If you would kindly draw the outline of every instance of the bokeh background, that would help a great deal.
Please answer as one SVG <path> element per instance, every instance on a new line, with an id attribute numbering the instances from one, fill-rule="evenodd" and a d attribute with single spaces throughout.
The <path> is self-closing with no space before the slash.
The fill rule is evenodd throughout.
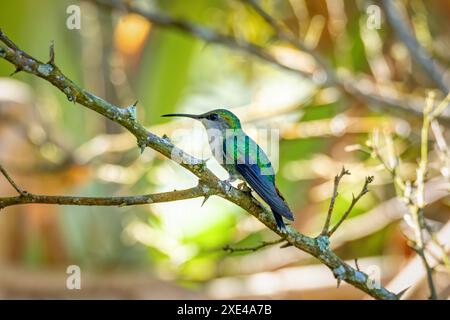
<path id="1" fill-rule="evenodd" d="M 162 114 L 178 111 L 197 113 L 224 106 L 238 115 L 249 133 L 259 129 L 280 130 L 277 184 L 296 214 L 295 228 L 309 235 L 319 234 L 326 215 L 335 176 L 343 165 L 353 173 L 343 180 L 336 206 L 336 221 L 359 191 L 366 175 L 374 175 L 376 180 L 331 241 L 338 255 L 352 264 L 357 257 L 359 267 L 396 292 L 411 286 L 407 298 L 426 298 L 428 294 L 423 267 L 408 243 L 409 229 L 403 218 L 407 208 L 397 196 L 390 175 L 375 157 L 360 150 L 375 132 L 391 136 L 397 154 L 401 155 L 400 176 L 414 182 L 420 146 L 421 114 L 395 105 L 414 100 L 421 109 L 428 90 L 436 88 L 389 25 L 381 7 L 380 28 L 368 28 L 367 8 L 372 1 L 308 0 L 260 1 L 261 5 L 310 48 L 323 56 L 337 73 L 353 77 L 367 95 L 358 100 L 334 86 L 323 85 L 323 75 L 316 71 L 311 57 L 279 39 L 270 26 L 251 7 L 238 0 L 149 0 L 133 2 L 146 10 L 193 22 L 207 29 L 256 44 L 272 53 L 278 62 L 313 75 L 306 77 L 218 43 L 209 43 L 175 29 L 158 27 L 139 15 L 111 9 L 88 1 L 17 0 L 0 3 L 0 28 L 25 51 L 45 62 L 51 40 L 55 42 L 56 64 L 69 77 L 89 91 L 123 108 L 138 100 L 137 120 L 158 135 L 167 134 L 176 144 L 198 157 L 209 158 L 206 140 L 192 121 L 160 118 Z M 141 299 L 215 298 L 364 299 L 364 293 L 343 283 L 338 290 L 333 274 L 316 260 L 294 248 L 267 247 L 257 251 L 228 253 L 223 246 L 250 247 L 276 238 L 274 234 L 253 217 L 220 198 L 212 197 L 201 207 L 203 198 L 134 207 L 70 207 L 33 205 L 5 208 L 0 216 L 0 298 L 108 298 Z M 9 77 L 14 68 L 0 59 L 0 162 L 23 189 L 42 194 L 109 196 L 151 193 L 195 186 L 196 177 L 148 148 L 141 155 L 133 136 L 105 118 L 68 100 L 62 93 L 43 80 L 23 72 Z M 443 0 L 426 1 L 400 1 L 409 17 L 408 24 L 423 47 L 445 68 L 450 62 L 450 2 Z M 435 145 L 435 137 L 430 133 L 430 166 L 426 191 L 426 218 L 448 247 L 449 240 L 449 158 Z M 447 298 L 450 293 L 449 268 L 438 257 L 434 274 L 440 297 Z M 66 289 L 67 266 L 79 265 L 82 273 L 82 290 Z M 81 29 L 67 29 L 68 6 L 76 4 L 81 8 Z M 444 113 L 440 122 L 444 141 L 448 141 L 449 113 Z M 0 178 L 0 196 L 15 195 L 6 181 Z M 226 178 L 226 172 L 211 159 L 207 164 L 220 178 Z M 373 94 L 395 102 L 388 104 L 369 98 Z"/>

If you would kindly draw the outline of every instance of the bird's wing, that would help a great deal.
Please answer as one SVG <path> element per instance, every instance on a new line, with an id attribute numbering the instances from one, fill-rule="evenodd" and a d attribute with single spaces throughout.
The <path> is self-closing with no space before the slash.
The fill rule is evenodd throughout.
<path id="1" fill-rule="evenodd" d="M 251 164 L 249 165 L 257 164 L 261 169 L 261 174 L 266 176 L 270 181 L 275 182 L 275 174 L 271 163 L 268 157 L 260 146 L 241 130 L 230 130 L 223 141 L 223 150 L 225 157 L 226 164 Z"/>
<path id="2" fill-rule="evenodd" d="M 291 211 L 273 183 L 268 176 L 261 175 L 261 170 L 258 165 L 254 164 L 237 164 L 237 170 L 252 188 L 271 208 L 275 212 L 281 215 L 290 220 L 294 220 L 293 216 Z"/>
<path id="3" fill-rule="evenodd" d="M 227 161 L 231 161 L 235 165 L 237 170 L 252 188 L 271 208 L 275 212 L 293 221 L 293 216 L 291 211 L 275 185 L 275 175 L 271 164 L 267 156 L 261 148 L 249 137 L 243 133 L 235 137 L 228 136 L 225 140 L 223 149 L 225 153 Z"/>

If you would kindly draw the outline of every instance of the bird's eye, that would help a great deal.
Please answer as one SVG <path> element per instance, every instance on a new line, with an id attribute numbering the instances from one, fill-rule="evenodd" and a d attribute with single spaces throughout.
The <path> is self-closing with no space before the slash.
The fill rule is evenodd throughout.
<path id="1" fill-rule="evenodd" d="M 218 119 L 218 115 L 216 114 L 212 114 L 208 116 L 208 119 L 214 121 Z"/>

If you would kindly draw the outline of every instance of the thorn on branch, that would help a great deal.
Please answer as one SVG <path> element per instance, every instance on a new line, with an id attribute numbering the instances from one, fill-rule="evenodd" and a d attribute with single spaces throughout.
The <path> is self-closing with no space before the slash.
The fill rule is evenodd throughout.
<path id="1" fill-rule="evenodd" d="M 72 89 L 68 86 L 63 89 L 65 90 L 63 90 L 67 97 L 70 102 L 74 102 L 74 103 L 76 102 L 76 98 L 72 91 Z"/>
<path id="2" fill-rule="evenodd" d="M 282 249 L 287 248 L 293 246 L 290 242 L 287 242 L 285 243 L 279 247 Z"/>
<path id="3" fill-rule="evenodd" d="M 359 271 L 361 271 L 358 263 L 358 258 L 355 258 L 354 260 L 356 269 Z"/>
<path id="4" fill-rule="evenodd" d="M 333 274 L 337 281 L 337 288 L 339 288 L 341 281 L 345 279 L 345 269 L 341 264 L 340 266 L 332 270 Z"/>
<path id="5" fill-rule="evenodd" d="M 398 299 L 402 299 L 400 298 L 408 291 L 410 287 L 408 287 L 404 289 L 395 295 L 398 297 Z"/>
<path id="6" fill-rule="evenodd" d="M 208 194 L 206 195 L 205 195 L 201 205 L 202 208 L 203 206 L 209 198 L 211 196 Z"/>
<path id="7" fill-rule="evenodd" d="M 128 107 L 124 109 L 120 108 L 118 109 L 120 113 L 121 113 L 132 121 L 136 122 L 137 120 L 137 105 L 138 101 L 135 101 L 133 104 Z"/>
<path id="8" fill-rule="evenodd" d="M 167 134 L 163 134 L 162 137 L 162 139 L 166 140 L 166 141 L 171 143 L 171 141 L 168 135 Z"/>
<path id="9" fill-rule="evenodd" d="M 54 63 L 55 58 L 54 43 L 54 41 L 52 40 L 49 47 L 49 59 L 47 63 L 48 64 L 49 64 L 53 66 L 55 66 L 55 61 Z"/>
<path id="10" fill-rule="evenodd" d="M 8 76 L 13 76 L 18 73 L 22 71 L 22 68 L 18 67 L 16 67 L 16 69 Z"/>
<path id="11" fill-rule="evenodd" d="M 137 144 L 140 150 L 141 155 L 142 154 L 147 146 L 148 140 L 147 142 L 148 138 L 149 137 L 142 138 L 144 137 L 141 136 L 137 137 Z"/>

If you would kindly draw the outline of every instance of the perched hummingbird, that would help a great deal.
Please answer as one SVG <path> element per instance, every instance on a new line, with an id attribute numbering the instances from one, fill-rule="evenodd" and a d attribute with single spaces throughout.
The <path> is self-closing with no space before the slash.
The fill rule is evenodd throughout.
<path id="1" fill-rule="evenodd" d="M 211 150 L 214 156 L 221 165 L 226 169 L 231 177 L 225 182 L 229 183 L 237 179 L 247 182 L 250 186 L 270 207 L 273 213 L 277 226 L 282 232 L 286 232 L 286 228 L 282 218 L 283 217 L 293 221 L 294 219 L 293 215 L 285 200 L 275 185 L 275 174 L 271 162 L 265 153 L 242 129 L 239 118 L 230 111 L 223 109 L 217 109 L 199 115 L 187 114 L 167 114 L 162 117 L 189 117 L 200 121 L 207 131 L 208 139 Z"/>

